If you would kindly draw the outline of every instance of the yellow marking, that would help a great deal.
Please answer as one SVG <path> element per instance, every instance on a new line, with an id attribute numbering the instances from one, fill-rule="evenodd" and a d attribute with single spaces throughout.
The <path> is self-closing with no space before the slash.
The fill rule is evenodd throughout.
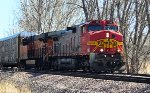
<path id="1" fill-rule="evenodd" d="M 98 45 L 98 42 L 96 41 L 89 41 L 88 40 L 87 45 Z"/>
<path id="2" fill-rule="evenodd" d="M 118 45 L 123 45 L 123 42 L 118 42 Z"/>
<path id="3" fill-rule="evenodd" d="M 89 41 L 88 40 L 87 45 L 94 46 L 96 47 L 93 49 L 93 53 L 95 51 L 100 47 L 105 48 L 117 48 L 119 46 L 123 45 L 123 42 L 116 41 L 115 39 L 99 39 L 101 40 L 93 41 Z"/>

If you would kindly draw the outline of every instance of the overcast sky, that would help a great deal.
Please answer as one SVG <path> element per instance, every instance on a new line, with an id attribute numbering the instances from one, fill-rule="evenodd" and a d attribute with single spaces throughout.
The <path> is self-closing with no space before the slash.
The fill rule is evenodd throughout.
<path id="1" fill-rule="evenodd" d="M 19 0 L 1 0 L 0 7 L 0 38 L 1 38 L 7 35 L 7 33 L 12 27 L 12 23 L 13 25 L 16 16 L 16 10 L 18 10 L 19 2 Z"/>

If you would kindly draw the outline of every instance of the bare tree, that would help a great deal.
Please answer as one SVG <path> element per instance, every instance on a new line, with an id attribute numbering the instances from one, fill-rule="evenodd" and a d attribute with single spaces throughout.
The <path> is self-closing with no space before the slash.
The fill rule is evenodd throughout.
<path id="1" fill-rule="evenodd" d="M 82 0 L 82 6 L 84 13 L 86 21 L 94 19 L 100 19 L 101 18 L 100 11 L 99 4 L 98 0 Z"/>
<path id="2" fill-rule="evenodd" d="M 58 30 L 66 27 L 67 26 L 74 24 L 77 20 L 82 18 L 79 16 L 77 16 L 78 10 L 79 9 L 75 7 L 70 5 L 66 4 L 68 2 L 72 3 L 76 3 L 78 1 L 70 0 L 51 0 L 21 0 L 21 9 L 23 14 L 21 19 L 20 20 L 20 26 L 25 30 L 31 31 L 35 31 L 39 33 L 41 33 L 51 31 Z M 74 17 L 75 18 L 72 17 L 76 15 L 76 18 Z M 68 7 L 70 8 L 67 8 Z"/>
<path id="3" fill-rule="evenodd" d="M 143 62 L 141 61 L 145 55 L 143 55 L 145 43 L 146 39 L 147 40 L 149 33 L 148 31 L 145 31 L 145 29 L 147 26 L 147 24 L 145 16 L 147 16 L 144 14 L 147 14 L 145 10 L 145 2 L 142 2 L 142 0 L 131 0 L 129 1 L 125 0 L 123 5 L 124 6 L 121 6 L 121 0 L 119 3 L 118 1 L 118 6 L 117 10 L 118 18 L 119 18 L 121 31 L 124 37 L 124 44 L 125 54 L 127 59 L 126 60 L 127 62 L 128 72 L 134 73 L 138 73 L 139 69 L 140 69 L 141 65 Z M 121 14 L 120 10 L 123 7 L 123 11 Z M 130 72 L 129 70 L 130 67 Z"/>

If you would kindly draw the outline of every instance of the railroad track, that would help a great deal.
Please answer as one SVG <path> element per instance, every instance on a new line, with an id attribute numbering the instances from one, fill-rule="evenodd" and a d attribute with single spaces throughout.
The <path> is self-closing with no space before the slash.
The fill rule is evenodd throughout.
<path id="1" fill-rule="evenodd" d="M 29 70 L 25 70 L 25 72 L 27 72 L 31 74 L 35 73 L 44 74 L 60 75 L 67 76 L 79 77 L 88 78 L 99 79 L 108 80 L 121 81 L 132 82 L 141 83 L 145 83 L 150 84 L 150 75 L 146 74 L 110 74 L 100 73 L 102 74 L 96 73 L 88 73 L 81 71 L 75 71 L 77 72 L 68 71 L 70 72 L 66 71 L 45 71 Z M 9 71 L 11 73 L 16 71 L 6 70 L 4 71 Z"/>
<path id="2" fill-rule="evenodd" d="M 99 79 L 108 80 L 121 81 L 132 82 L 141 83 L 145 83 L 150 84 L 150 75 L 146 74 L 107 74 L 101 73 L 103 74 L 93 73 L 87 73 L 80 71 L 75 72 L 69 71 L 71 72 L 65 71 L 47 71 L 49 72 L 45 71 L 28 71 L 26 72 L 33 73 L 37 73 L 48 74 L 57 75 L 70 76 L 77 77 L 90 78 Z"/>

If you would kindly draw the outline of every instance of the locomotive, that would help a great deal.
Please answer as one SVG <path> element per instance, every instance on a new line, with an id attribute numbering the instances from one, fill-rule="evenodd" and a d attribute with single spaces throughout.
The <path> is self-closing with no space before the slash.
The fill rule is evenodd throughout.
<path id="1" fill-rule="evenodd" d="M 20 37 L 22 36 L 18 35 L 19 38 L 16 44 L 19 45 L 17 49 L 18 49 L 17 55 L 18 55 L 15 61 L 13 62 L 18 63 L 14 66 L 17 66 L 21 68 L 29 68 L 33 67 L 36 69 L 43 69 L 64 70 L 81 70 L 85 71 L 106 72 L 112 72 L 117 71 L 122 72 L 126 70 L 125 68 L 125 64 L 123 52 L 123 36 L 120 32 L 118 26 L 115 22 L 108 20 L 93 20 L 88 22 L 87 22 L 77 25 L 70 27 L 68 27 L 64 30 L 55 31 L 44 33 L 37 35 L 31 35 L 24 37 Z M 0 40 L 0 45 L 1 46 L 3 46 L 2 42 L 8 41 L 10 38 L 7 40 Z M 0 62 L 1 66 L 6 66 L 3 64 L 7 61 L 4 62 L 4 61 L 0 59 Z M 2 47 L 0 47 L 0 51 L 1 50 L 3 50 Z M 4 56 L 8 55 L 6 54 L 7 55 L 2 55 Z M 12 60 L 7 59 L 10 61 Z M 8 50 L 11 51 L 11 49 Z"/>

